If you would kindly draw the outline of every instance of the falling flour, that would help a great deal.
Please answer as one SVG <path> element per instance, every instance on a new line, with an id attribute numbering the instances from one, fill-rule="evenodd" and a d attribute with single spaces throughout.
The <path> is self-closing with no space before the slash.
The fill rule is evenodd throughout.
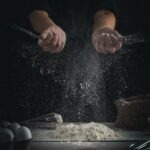
<path id="1" fill-rule="evenodd" d="M 27 114 L 26 118 L 30 118 L 36 114 L 40 116 L 42 114 L 47 113 L 52 110 L 61 114 L 66 122 L 87 122 L 91 121 L 100 122 L 114 121 L 116 117 L 115 111 L 114 100 L 122 97 L 126 97 L 129 90 L 129 88 L 133 87 L 136 82 L 132 75 L 134 76 L 134 68 L 136 64 L 133 58 L 135 50 L 132 46 L 132 44 L 145 41 L 141 34 L 127 35 L 125 36 L 128 42 L 116 53 L 113 55 L 105 55 L 96 53 L 92 45 L 85 36 L 81 34 L 81 40 L 77 38 L 71 38 L 67 44 L 63 52 L 57 55 L 53 55 L 49 53 L 44 53 L 37 44 L 37 41 L 25 40 L 21 47 L 13 47 L 13 51 L 17 51 L 30 65 L 34 68 L 32 72 L 31 78 L 27 76 L 28 81 L 25 85 L 22 91 L 20 100 L 23 96 L 25 98 L 21 101 L 18 99 L 20 103 L 18 107 L 19 110 L 26 110 Z M 131 94 L 136 89 L 132 88 Z M 89 35 L 91 33 L 86 33 Z M 78 41 L 82 41 L 81 43 Z"/>
<path id="2" fill-rule="evenodd" d="M 50 130 L 46 132 L 41 131 L 40 137 L 41 139 L 43 135 L 44 140 L 46 137 L 48 140 L 55 141 L 100 141 L 111 140 L 115 140 L 119 139 L 119 134 L 113 130 L 106 126 L 102 124 L 98 123 L 90 122 L 92 123 L 75 124 L 71 123 L 69 124 L 65 124 L 63 125 L 59 128 L 55 130 Z"/>

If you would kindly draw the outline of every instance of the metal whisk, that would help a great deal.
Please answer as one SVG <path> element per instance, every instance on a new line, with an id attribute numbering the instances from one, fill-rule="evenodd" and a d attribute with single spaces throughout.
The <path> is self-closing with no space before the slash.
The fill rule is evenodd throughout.
<path id="1" fill-rule="evenodd" d="M 150 41 L 150 39 L 145 39 L 144 36 L 138 33 L 135 33 L 131 35 L 127 35 L 123 37 L 126 39 L 126 40 L 124 44 L 130 45 L 135 44 L 142 43 Z M 26 34 L 35 39 L 37 39 L 41 36 L 35 34 L 30 31 L 29 31 L 26 29 L 17 25 L 14 25 L 10 26 L 10 28 L 18 32 L 21 32 Z"/>
<path id="2" fill-rule="evenodd" d="M 30 31 L 29 31 L 26 29 L 17 25 L 14 25 L 10 26 L 10 28 L 18 32 L 21 32 L 26 34 L 35 39 L 37 39 L 41 36 L 35 34 Z"/>

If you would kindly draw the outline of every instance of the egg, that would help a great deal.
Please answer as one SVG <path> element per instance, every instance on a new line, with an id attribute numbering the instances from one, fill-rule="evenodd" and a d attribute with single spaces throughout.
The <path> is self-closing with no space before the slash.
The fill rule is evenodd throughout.
<path id="1" fill-rule="evenodd" d="M 14 134 L 10 129 L 6 128 L 0 128 L 0 143 L 11 142 L 14 140 Z"/>
<path id="2" fill-rule="evenodd" d="M 10 126 L 10 122 L 6 121 L 1 121 L 0 124 L 1 127 L 6 128 Z"/>
<path id="3" fill-rule="evenodd" d="M 11 123 L 9 127 L 9 128 L 15 133 L 17 129 L 21 127 L 18 123 L 14 122 L 15 123 Z"/>
<path id="4" fill-rule="evenodd" d="M 31 140 L 32 139 L 32 135 L 30 131 L 27 127 L 21 126 L 23 127 L 18 128 L 15 132 L 15 141 L 20 142 L 18 141 L 22 141 Z"/>

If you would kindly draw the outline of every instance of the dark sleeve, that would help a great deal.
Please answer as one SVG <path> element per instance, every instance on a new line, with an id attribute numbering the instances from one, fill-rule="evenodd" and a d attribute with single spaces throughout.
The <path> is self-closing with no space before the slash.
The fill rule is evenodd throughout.
<path id="1" fill-rule="evenodd" d="M 116 0 L 94 0 L 95 2 L 94 1 L 94 6 L 95 12 L 99 10 L 108 10 L 112 12 L 117 16 L 117 7 Z"/>
<path id="2" fill-rule="evenodd" d="M 29 2 L 28 13 L 30 13 L 35 10 L 44 10 L 48 12 L 49 14 L 51 11 L 48 0 L 27 0 L 29 1 L 28 4 Z"/>

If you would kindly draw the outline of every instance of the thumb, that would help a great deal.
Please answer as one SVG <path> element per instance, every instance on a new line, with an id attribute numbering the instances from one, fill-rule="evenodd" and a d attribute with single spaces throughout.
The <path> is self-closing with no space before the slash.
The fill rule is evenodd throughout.
<path id="1" fill-rule="evenodd" d="M 40 37 L 41 40 L 45 40 L 47 38 L 48 34 L 49 33 L 45 32 L 41 34 Z"/>
<path id="2" fill-rule="evenodd" d="M 43 42 L 43 41 L 40 37 L 38 40 L 38 45 L 41 46 Z"/>

